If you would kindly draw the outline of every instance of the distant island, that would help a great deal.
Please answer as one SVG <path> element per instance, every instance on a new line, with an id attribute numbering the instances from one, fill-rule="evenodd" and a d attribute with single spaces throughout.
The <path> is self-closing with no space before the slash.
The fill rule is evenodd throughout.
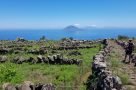
<path id="1" fill-rule="evenodd" d="M 78 31 L 83 29 L 77 27 L 73 25 L 70 25 L 66 27 L 65 26 L 64 30 L 69 31 Z"/>

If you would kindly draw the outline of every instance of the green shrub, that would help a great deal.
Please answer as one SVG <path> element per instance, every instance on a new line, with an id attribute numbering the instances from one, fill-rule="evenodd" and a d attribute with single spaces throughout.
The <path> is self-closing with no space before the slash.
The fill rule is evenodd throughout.
<path id="1" fill-rule="evenodd" d="M 117 69 L 120 65 L 120 64 L 119 60 L 112 60 L 111 63 L 112 67 L 117 67 Z"/>
<path id="2" fill-rule="evenodd" d="M 125 39 L 129 39 L 129 37 L 127 36 L 122 35 L 118 35 L 118 39 L 120 40 Z"/>
<path id="3" fill-rule="evenodd" d="M 121 73 L 123 74 L 119 74 L 119 78 L 120 77 L 123 84 L 123 85 L 127 85 L 129 82 L 129 76 L 127 74 Z"/>
<path id="4" fill-rule="evenodd" d="M 17 70 L 16 69 L 12 64 L 7 63 L 5 64 L 1 64 L 0 67 L 0 83 L 10 82 L 15 83 L 16 83 L 20 82 L 22 78 L 21 79 L 21 75 L 17 74 Z"/>

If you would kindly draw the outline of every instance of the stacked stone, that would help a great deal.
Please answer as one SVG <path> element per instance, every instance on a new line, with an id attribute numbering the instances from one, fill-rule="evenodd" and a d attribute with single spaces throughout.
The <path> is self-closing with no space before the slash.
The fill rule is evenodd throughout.
<path id="1" fill-rule="evenodd" d="M 97 46 L 93 46 L 87 45 L 89 46 L 60 46 L 56 48 L 51 48 L 54 50 L 69 50 L 82 49 L 93 48 Z"/>
<path id="2" fill-rule="evenodd" d="M 82 41 L 78 40 L 74 41 L 75 40 L 70 41 L 72 40 L 68 41 L 70 40 L 66 41 L 68 40 L 61 42 L 59 46 L 60 47 L 54 48 L 51 49 L 56 50 L 65 50 L 63 49 L 68 50 L 79 49 L 92 48 L 97 47 L 95 46 L 90 46 L 91 44 L 100 43 L 102 40 L 89 41 L 87 40 L 80 40 Z M 82 45 L 83 43 L 83 47 Z"/>
<path id="3" fill-rule="evenodd" d="M 117 40 L 116 39 L 116 43 L 122 47 L 125 48 L 126 44 L 126 42 L 125 41 Z"/>
<path id="4" fill-rule="evenodd" d="M 13 59 L 12 62 L 17 64 L 28 63 L 33 64 L 40 63 L 55 64 L 65 64 L 72 65 L 70 64 L 81 65 L 82 64 L 82 60 L 76 59 L 72 59 L 65 57 L 61 56 L 63 55 L 57 54 L 55 55 L 50 56 L 44 57 L 46 56 L 38 55 L 36 58 L 32 57 L 26 57 L 18 56 Z M 4 63 L 4 62 L 8 61 L 8 57 L 6 56 L 0 56 L 0 63 Z"/>
<path id="5" fill-rule="evenodd" d="M 132 63 L 134 63 L 135 68 L 136 66 L 136 53 L 133 53 L 132 56 Z"/>
<path id="6" fill-rule="evenodd" d="M 111 71 L 108 70 L 107 65 L 106 58 L 109 54 L 111 50 L 112 47 L 107 46 L 104 50 L 100 51 L 97 55 L 93 57 L 93 61 L 94 60 L 92 64 L 92 75 L 90 79 L 90 83 L 88 87 L 89 87 L 88 90 L 122 90 L 122 83 L 119 77 L 117 76 L 113 76 Z"/>
<path id="7" fill-rule="evenodd" d="M 0 63 L 3 63 L 7 61 L 8 60 L 7 56 L 0 56 Z"/>
<path id="8" fill-rule="evenodd" d="M 40 54 L 44 54 L 48 53 L 48 50 L 68 50 L 79 49 L 92 48 L 97 47 L 92 45 L 91 47 L 91 44 L 93 44 L 101 42 L 101 40 L 90 41 L 84 40 L 83 41 L 77 40 L 78 41 L 63 42 L 59 44 L 56 45 L 56 48 L 54 44 L 53 47 L 48 47 L 42 46 L 38 49 L 33 49 L 29 50 L 26 48 L 24 47 L 32 47 L 34 45 L 40 44 L 40 42 L 34 41 L 27 41 L 23 42 L 13 41 L 0 41 L 0 54 L 9 54 L 13 53 L 17 54 L 19 53 L 23 53 L 38 54 L 36 55 Z"/>
<path id="9" fill-rule="evenodd" d="M 29 81 L 25 81 L 23 84 L 19 85 L 13 85 L 9 83 L 7 83 L 3 84 L 3 88 L 2 86 L 3 90 L 56 90 L 55 86 L 54 85 L 50 83 L 51 84 L 36 84 L 36 85 Z"/>

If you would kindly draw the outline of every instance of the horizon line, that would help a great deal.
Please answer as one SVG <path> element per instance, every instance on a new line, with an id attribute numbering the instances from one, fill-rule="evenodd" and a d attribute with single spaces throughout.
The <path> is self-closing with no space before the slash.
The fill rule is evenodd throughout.
<path id="1" fill-rule="evenodd" d="M 67 28 L 65 27 L 61 28 L 63 27 L 59 28 L 0 28 L 0 30 L 18 30 L 16 29 L 21 30 L 36 30 L 41 29 L 39 30 L 44 30 L 51 29 L 49 30 L 55 29 L 57 29 L 61 30 Z M 136 27 L 77 27 L 80 29 L 136 29 Z M 75 25 L 75 27 L 76 27 L 76 26 Z"/>

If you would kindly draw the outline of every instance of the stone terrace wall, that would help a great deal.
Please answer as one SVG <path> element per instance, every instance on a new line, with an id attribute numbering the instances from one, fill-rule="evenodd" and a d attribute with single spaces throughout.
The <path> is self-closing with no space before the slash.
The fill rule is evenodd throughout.
<path id="1" fill-rule="evenodd" d="M 89 78 L 87 82 L 87 90 L 122 90 L 122 83 L 119 77 L 118 76 L 114 76 L 111 71 L 109 71 L 107 66 L 106 57 L 109 55 L 112 48 L 111 46 L 110 48 L 109 44 L 106 48 L 103 49 L 105 50 L 101 50 L 96 56 L 94 56 L 93 60 L 94 60 L 92 64 L 92 74 Z"/>
<path id="2" fill-rule="evenodd" d="M 50 83 L 51 84 L 36 84 L 36 85 L 29 81 L 25 81 L 23 84 L 17 85 L 13 85 L 9 83 L 5 83 L 2 88 L 4 90 L 56 90 L 54 85 Z"/>

